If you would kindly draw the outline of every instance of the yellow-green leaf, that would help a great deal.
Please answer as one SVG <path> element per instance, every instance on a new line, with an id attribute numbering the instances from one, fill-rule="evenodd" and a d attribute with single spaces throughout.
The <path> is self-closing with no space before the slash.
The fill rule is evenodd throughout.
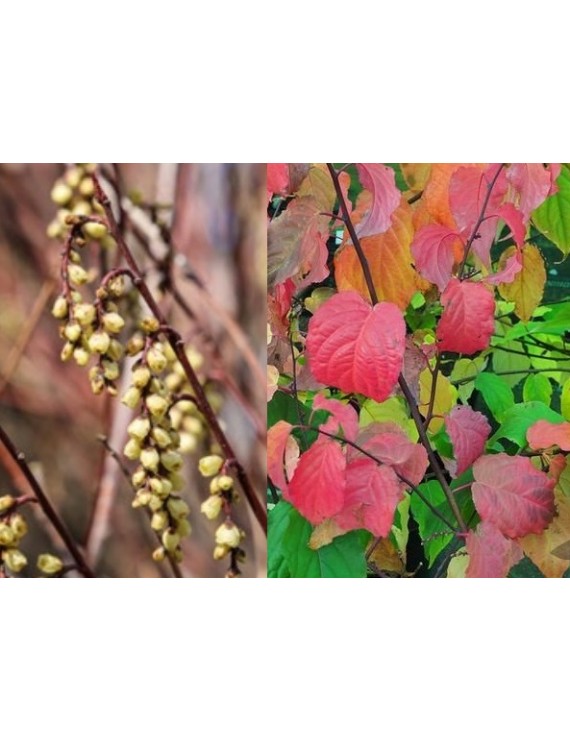
<path id="1" fill-rule="evenodd" d="M 504 300 L 515 302 L 515 313 L 523 321 L 528 321 L 539 304 L 543 295 L 546 278 L 546 272 L 542 255 L 536 246 L 528 244 L 522 248 L 522 268 L 511 284 L 499 284 L 499 291 Z M 499 263 L 499 269 L 503 268 L 507 260 L 515 251 L 516 247 L 510 247 L 502 253 Z"/>

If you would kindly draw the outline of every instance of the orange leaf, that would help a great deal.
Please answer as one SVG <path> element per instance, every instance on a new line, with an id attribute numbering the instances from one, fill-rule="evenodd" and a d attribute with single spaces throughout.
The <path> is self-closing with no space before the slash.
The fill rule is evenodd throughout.
<path id="1" fill-rule="evenodd" d="M 360 238 L 361 245 L 368 260 L 379 300 L 394 303 L 401 309 L 405 309 L 414 293 L 419 290 L 426 290 L 430 284 L 421 278 L 412 266 L 412 259 L 410 247 L 414 234 L 411 207 L 403 200 L 393 215 L 390 229 L 386 233 Z M 369 296 L 363 272 L 356 252 L 352 244 L 347 244 L 335 255 L 335 271 L 336 281 L 339 291 L 355 290 L 368 301 Z"/>
<path id="2" fill-rule="evenodd" d="M 521 538 L 519 542 L 526 554 L 547 578 L 561 578 L 570 565 L 570 552 L 561 547 L 570 542 L 570 499 L 557 487 L 555 491 L 555 500 L 557 508 L 557 515 L 546 530 L 541 535 L 531 534 Z"/>
<path id="3" fill-rule="evenodd" d="M 433 164 L 431 170 L 431 174 L 428 182 L 425 188 L 423 198 L 424 204 L 433 221 L 446 226 L 453 230 L 457 229 L 456 224 L 451 212 L 449 202 L 449 187 L 452 174 L 462 165 L 458 164 Z"/>

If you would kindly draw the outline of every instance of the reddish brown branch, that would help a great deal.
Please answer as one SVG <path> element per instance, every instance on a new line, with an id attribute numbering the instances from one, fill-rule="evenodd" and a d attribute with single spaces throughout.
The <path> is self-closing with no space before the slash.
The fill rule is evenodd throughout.
<path id="1" fill-rule="evenodd" d="M 8 452 L 21 471 L 42 509 L 59 535 L 72 556 L 78 570 L 83 576 L 92 578 L 95 576 L 86 562 L 82 553 L 62 520 L 51 503 L 30 469 L 23 454 L 18 451 L 11 439 L 0 424 L 0 441 Z"/>
<path id="2" fill-rule="evenodd" d="M 408 405 L 422 444 L 426 450 L 431 467 L 446 496 L 462 532 L 467 532 L 466 525 L 449 484 L 446 479 L 437 457 L 432 447 L 426 431 L 415 398 L 402 373 L 399 374 L 398 383 Z M 369 265 L 353 225 L 340 184 L 338 174 L 331 163 L 326 165 L 333 181 L 343 218 L 359 259 L 364 275 L 368 291 L 373 305 L 378 304 L 378 299 Z"/>
<path id="3" fill-rule="evenodd" d="M 184 343 L 179 333 L 169 325 L 166 319 L 148 287 L 128 246 L 122 236 L 112 210 L 110 201 L 100 185 L 98 178 L 94 175 L 96 197 L 103 207 L 111 234 L 116 241 L 127 264 L 134 276 L 134 283 L 152 313 L 160 324 L 162 333 L 167 337 L 180 363 L 196 397 L 196 404 L 219 445 L 226 459 L 231 462 L 239 482 L 258 522 L 265 532 L 267 531 L 267 517 L 264 505 L 257 496 L 244 467 L 238 460 L 230 444 L 217 419 L 216 415 L 208 401 L 202 386 L 184 351 Z"/>

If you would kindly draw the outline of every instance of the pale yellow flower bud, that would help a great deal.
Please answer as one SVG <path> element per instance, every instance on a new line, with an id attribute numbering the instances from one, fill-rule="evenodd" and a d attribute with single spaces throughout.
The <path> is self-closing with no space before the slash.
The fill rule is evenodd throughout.
<path id="1" fill-rule="evenodd" d="M 85 197 L 89 198 L 94 195 L 94 191 L 95 191 L 93 179 L 90 177 L 84 177 L 79 184 L 79 192 Z"/>
<path id="2" fill-rule="evenodd" d="M 132 474 L 131 481 L 134 488 L 137 489 L 143 485 L 147 477 L 147 473 L 141 466 Z"/>
<path id="3" fill-rule="evenodd" d="M 176 533 L 182 538 L 189 536 L 192 532 L 192 528 L 189 521 L 186 519 L 181 519 L 177 521 L 176 529 Z"/>
<path id="4" fill-rule="evenodd" d="M 213 558 L 216 560 L 222 560 L 227 556 L 230 550 L 227 546 L 216 545 L 214 549 L 213 554 Z"/>
<path id="5" fill-rule="evenodd" d="M 107 332 L 114 334 L 118 334 L 123 328 L 125 324 L 124 319 L 116 312 L 110 312 L 102 315 L 102 322 L 103 326 Z"/>
<path id="6" fill-rule="evenodd" d="M 68 277 L 70 282 L 74 285 L 80 286 L 85 284 L 88 280 L 88 274 L 82 266 L 78 265 L 68 265 Z"/>
<path id="7" fill-rule="evenodd" d="M 76 165 L 68 168 L 64 176 L 66 182 L 70 187 L 74 189 L 78 187 L 80 183 L 83 176 L 83 169 Z"/>
<path id="8" fill-rule="evenodd" d="M 197 449 L 198 445 L 198 441 L 196 437 L 186 432 L 181 432 L 179 438 L 179 449 L 182 454 L 189 454 L 194 453 Z"/>
<path id="9" fill-rule="evenodd" d="M 200 473 L 205 477 L 215 476 L 221 469 L 225 459 L 218 455 L 209 455 L 200 459 L 198 465 Z"/>
<path id="10" fill-rule="evenodd" d="M 140 455 L 140 461 L 142 465 L 146 470 L 155 471 L 157 470 L 160 460 L 158 451 L 154 448 L 145 448 Z"/>
<path id="11" fill-rule="evenodd" d="M 140 366 L 135 368 L 132 375 L 132 384 L 138 388 L 142 388 L 146 387 L 149 382 L 151 378 L 151 374 L 149 370 L 146 366 Z"/>
<path id="12" fill-rule="evenodd" d="M 145 439 L 149 433 L 151 428 L 150 421 L 146 418 L 141 417 L 137 417 L 130 423 L 127 429 L 129 436 L 136 439 L 141 441 Z"/>
<path id="13" fill-rule="evenodd" d="M 149 350 L 146 356 L 146 360 L 150 369 L 156 373 L 161 373 L 167 365 L 167 360 L 165 356 L 159 348 L 154 344 Z"/>
<path id="14" fill-rule="evenodd" d="M 142 331 L 148 334 L 155 332 L 159 329 L 159 323 L 156 318 L 151 316 L 152 317 L 146 317 L 141 320 L 139 325 Z"/>
<path id="15" fill-rule="evenodd" d="M 77 304 L 73 308 L 73 317 L 81 326 L 89 326 L 95 321 L 96 315 L 95 307 L 91 304 L 82 302 Z"/>
<path id="16" fill-rule="evenodd" d="M 76 342 L 82 334 L 82 330 L 81 326 L 77 323 L 69 323 L 64 329 L 63 333 L 65 338 L 71 342 Z"/>
<path id="17" fill-rule="evenodd" d="M 148 506 L 152 512 L 160 511 L 163 507 L 163 502 L 160 497 L 155 495 L 151 495 Z"/>
<path id="18" fill-rule="evenodd" d="M 73 356 L 74 350 L 74 345 L 70 342 L 66 342 L 61 351 L 60 357 L 63 362 L 70 360 Z"/>
<path id="19" fill-rule="evenodd" d="M 141 393 L 139 388 L 132 386 L 126 392 L 123 396 L 121 400 L 123 404 L 132 409 L 137 407 L 141 400 Z"/>
<path id="20" fill-rule="evenodd" d="M 120 361 L 124 354 L 124 350 L 122 344 L 116 339 L 112 338 L 108 349 L 106 355 L 114 361 Z"/>
<path id="21" fill-rule="evenodd" d="M 131 438 L 126 444 L 123 450 L 123 455 L 130 460 L 138 460 L 141 456 L 141 448 L 138 440 Z"/>
<path id="22" fill-rule="evenodd" d="M 98 241 L 102 239 L 107 235 L 108 231 L 107 227 L 103 224 L 98 222 L 87 222 L 82 228 L 84 234 L 94 240 Z"/>
<path id="23" fill-rule="evenodd" d="M 170 472 L 175 472 L 180 470 L 183 464 L 183 460 L 180 454 L 174 451 L 168 451 L 160 454 L 160 460 L 165 469 Z"/>
<path id="24" fill-rule="evenodd" d="M 144 338 L 140 335 L 134 335 L 128 342 L 126 348 L 128 355 L 132 356 L 136 355 L 141 352 L 144 348 L 145 343 Z"/>
<path id="25" fill-rule="evenodd" d="M 230 520 L 226 520 L 223 524 L 218 527 L 215 534 L 215 541 L 217 545 L 225 546 L 231 549 L 238 547 L 242 539 L 241 533 L 238 527 Z"/>
<path id="26" fill-rule="evenodd" d="M 63 319 L 67 317 L 69 308 L 67 300 L 64 296 L 58 296 L 55 301 L 52 308 L 52 314 L 55 318 L 59 319 Z"/>
<path id="27" fill-rule="evenodd" d="M 0 522 L 0 546 L 10 546 L 14 544 L 16 540 L 15 534 L 9 525 L 4 522 Z"/>
<path id="28" fill-rule="evenodd" d="M 110 295 L 115 297 L 119 297 L 123 295 L 125 291 L 125 281 L 123 275 L 119 275 L 110 279 L 107 285 L 107 289 Z"/>
<path id="29" fill-rule="evenodd" d="M 164 561 L 166 554 L 165 550 L 163 547 L 159 547 L 153 552 L 152 557 L 155 562 L 160 562 Z"/>
<path id="30" fill-rule="evenodd" d="M 177 548 L 180 543 L 181 537 L 175 532 L 170 530 L 166 530 L 162 535 L 162 543 L 165 549 L 169 552 L 173 552 Z"/>
<path id="31" fill-rule="evenodd" d="M 71 199 L 73 195 L 73 191 L 69 186 L 59 180 L 52 189 L 51 194 L 51 199 L 56 205 L 61 206 L 65 206 Z"/>
<path id="32" fill-rule="evenodd" d="M 28 526 L 24 518 L 19 514 L 14 514 L 10 519 L 10 526 L 15 536 L 18 540 L 22 538 L 27 534 L 28 530 Z"/>
<path id="33" fill-rule="evenodd" d="M 39 570 L 48 575 L 54 575 L 60 572 L 63 568 L 63 563 L 60 558 L 50 554 L 42 554 L 38 556 L 37 562 L 37 566 Z"/>
<path id="34" fill-rule="evenodd" d="M 222 509 L 223 504 L 223 500 L 220 496 L 212 495 L 205 500 L 201 505 L 201 513 L 205 515 L 207 519 L 212 520 L 216 519 L 219 515 Z"/>
<path id="35" fill-rule="evenodd" d="M 167 508 L 170 514 L 175 520 L 179 520 L 184 518 L 188 516 L 190 512 L 190 509 L 186 502 L 179 498 L 175 497 L 170 497 L 167 502 Z"/>
<path id="36" fill-rule="evenodd" d="M 168 408 L 168 400 L 158 394 L 150 394 L 146 399 L 146 404 L 147 408 L 153 417 L 159 418 L 163 417 L 166 412 Z"/>
<path id="37" fill-rule="evenodd" d="M 78 347 L 73 350 L 73 355 L 74 359 L 78 366 L 82 367 L 86 366 L 89 360 L 89 352 L 82 347 Z"/>
<path id="38" fill-rule="evenodd" d="M 104 331 L 98 330 L 92 334 L 88 341 L 88 345 L 90 350 L 94 353 L 105 354 L 109 348 L 110 342 L 110 338 L 108 334 Z"/>
<path id="39" fill-rule="evenodd" d="M 0 514 L 6 511 L 15 505 L 16 500 L 13 496 L 9 495 L 4 495 L 0 497 Z"/>
<path id="40" fill-rule="evenodd" d="M 169 433 L 164 429 L 160 427 L 154 427 L 152 431 L 152 437 L 160 448 L 165 448 L 172 444 L 172 439 Z"/>
<path id="41" fill-rule="evenodd" d="M 232 477 L 227 475 L 223 475 L 218 477 L 218 486 L 221 491 L 228 491 L 232 489 L 234 485 L 234 481 Z"/>
<path id="42" fill-rule="evenodd" d="M 167 513 L 163 509 L 154 513 L 151 519 L 151 527 L 153 530 L 160 531 L 164 530 L 168 525 L 169 522 Z"/>
<path id="43" fill-rule="evenodd" d="M 23 553 L 16 549 L 7 549 L 2 554 L 2 559 L 9 570 L 15 573 L 18 573 L 23 570 L 27 564 L 27 559 Z"/>

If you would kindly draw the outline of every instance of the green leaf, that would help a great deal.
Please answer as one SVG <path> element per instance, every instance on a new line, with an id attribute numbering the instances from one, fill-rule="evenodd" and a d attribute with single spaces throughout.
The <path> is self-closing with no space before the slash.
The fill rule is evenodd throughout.
<path id="1" fill-rule="evenodd" d="M 475 385 L 474 381 L 470 381 L 465 383 L 460 382 L 465 378 L 476 377 L 483 369 L 487 362 L 487 358 L 481 355 L 471 358 L 461 358 L 454 363 L 453 368 L 449 377 L 452 383 L 457 386 L 459 399 L 466 405 L 473 392 Z"/>
<path id="2" fill-rule="evenodd" d="M 449 527 L 438 517 L 432 511 L 416 493 L 412 492 L 410 498 L 412 515 L 418 524 L 421 539 L 424 545 L 424 551 L 431 567 L 436 558 L 454 537 L 449 531 Z M 455 520 L 448 502 L 439 482 L 435 481 L 430 481 L 417 486 L 427 500 L 452 524 Z"/>
<path id="3" fill-rule="evenodd" d="M 289 576 L 295 578 L 366 578 L 365 549 L 371 535 L 364 531 L 353 531 L 336 538 L 328 545 L 316 550 L 311 549 L 308 544 L 313 528 L 292 506 L 285 502 L 278 505 L 285 504 L 289 507 L 287 522 L 283 530 L 278 526 L 274 540 L 269 540 L 269 553 L 273 545 L 278 541 L 277 548 L 283 556 Z M 274 576 L 275 569 L 272 570 L 269 576 Z"/>
<path id="4" fill-rule="evenodd" d="M 267 425 L 269 429 L 280 420 L 286 421 L 293 425 L 299 425 L 299 412 L 294 398 L 290 395 L 277 390 L 267 407 Z M 305 413 L 307 420 L 310 413 L 310 409 L 299 401 L 300 411 Z"/>
<path id="5" fill-rule="evenodd" d="M 288 502 L 280 501 L 277 505 L 268 511 L 268 578 L 285 578 L 290 576 L 290 575 L 282 544 L 284 535 L 288 528 L 293 507 Z"/>
<path id="6" fill-rule="evenodd" d="M 359 419 L 359 426 L 363 428 L 375 422 L 384 422 L 388 421 L 399 425 L 413 442 L 417 442 L 419 436 L 415 425 L 413 421 L 410 417 L 405 402 L 401 398 L 394 396 L 381 403 L 375 401 L 371 399 L 366 399 L 362 404 Z"/>
<path id="7" fill-rule="evenodd" d="M 515 565 L 510 571 L 508 575 L 509 578 L 544 578 L 543 574 L 529 558 L 525 556 L 522 560 Z"/>
<path id="8" fill-rule="evenodd" d="M 570 167 L 563 163 L 560 175 L 557 180 L 558 192 L 550 197 L 533 212 L 532 219 L 537 228 L 553 242 L 566 257 L 570 252 Z"/>
<path id="9" fill-rule="evenodd" d="M 514 397 L 513 392 L 508 383 L 500 376 L 490 373 L 483 372 L 475 379 L 475 387 L 482 395 L 487 406 L 497 421 L 501 422 L 507 412 L 514 404 Z"/>
<path id="10" fill-rule="evenodd" d="M 561 407 L 561 413 L 565 420 L 570 421 L 570 378 L 564 382 L 561 391 L 561 399 L 560 403 Z"/>
<path id="11" fill-rule="evenodd" d="M 523 399 L 525 402 L 534 401 L 540 401 L 550 407 L 552 396 L 552 386 L 549 380 L 546 376 L 539 374 L 530 374 L 526 379 L 523 388 Z"/>
<path id="12" fill-rule="evenodd" d="M 525 447 L 527 443 L 526 434 L 529 427 L 539 420 L 545 420 L 549 422 L 556 423 L 565 421 L 562 416 L 541 402 L 535 401 L 522 403 L 516 404 L 506 412 L 503 418 L 501 426 L 489 440 L 488 445 L 493 446 L 500 438 L 505 438 L 515 443 L 521 448 Z"/>

